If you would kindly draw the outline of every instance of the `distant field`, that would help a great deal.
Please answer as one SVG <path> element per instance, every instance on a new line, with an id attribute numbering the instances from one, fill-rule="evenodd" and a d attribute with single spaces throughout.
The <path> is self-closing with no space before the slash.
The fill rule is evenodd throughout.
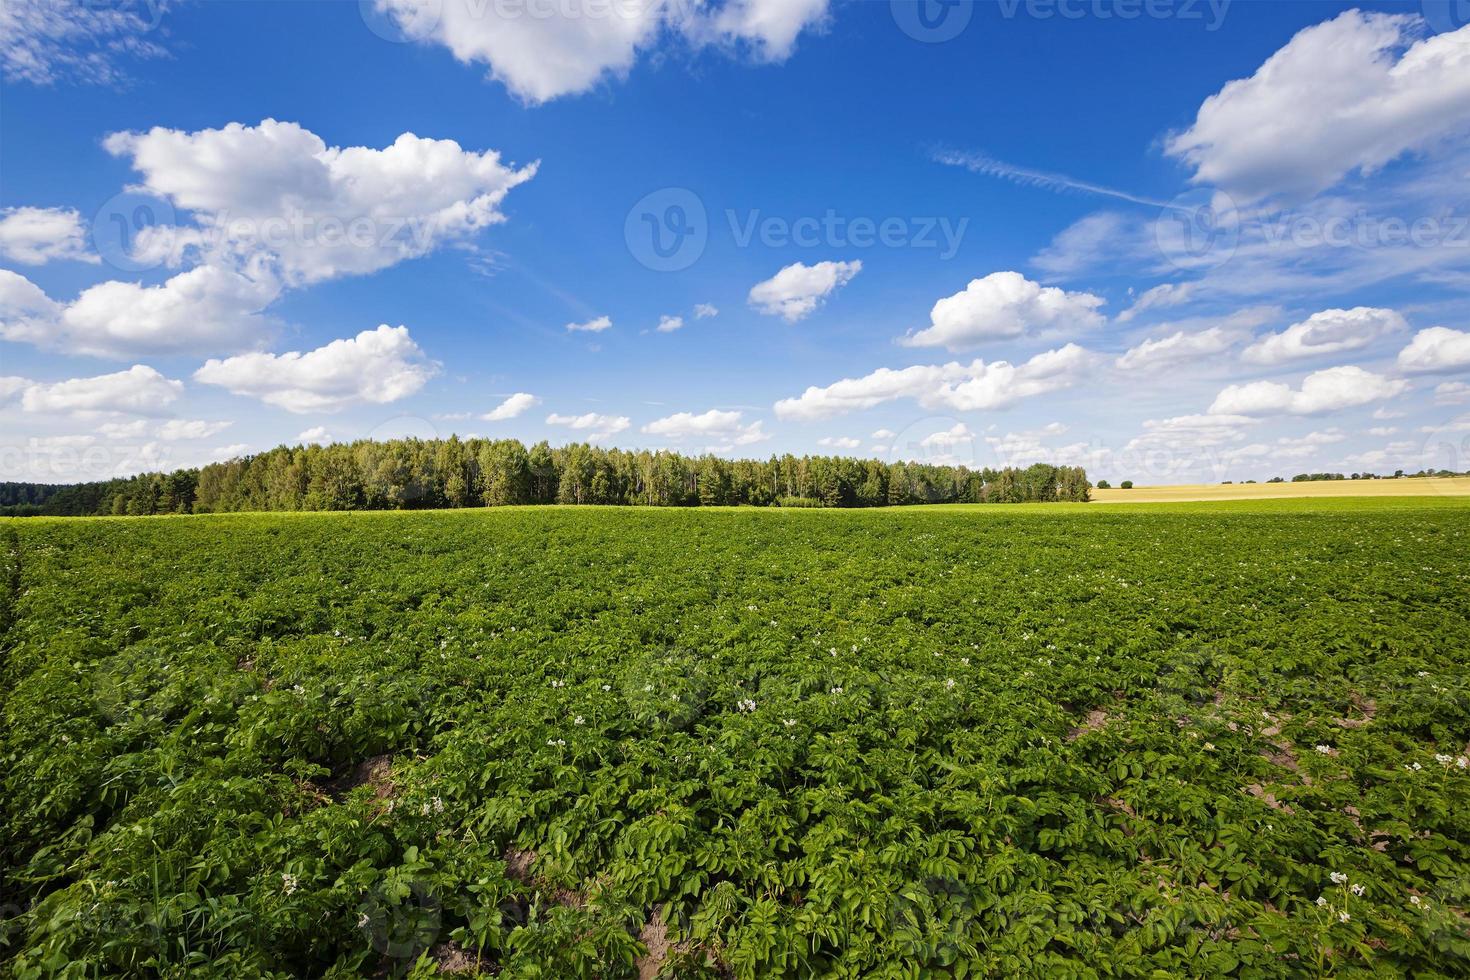
<path id="1" fill-rule="evenodd" d="M 0 977 L 428 977 L 433 970 L 539 980 L 761 980 L 765 978 L 1470 976 L 1470 653 L 1470 496 L 1125 504 L 952 505 L 867 511 L 552 507 L 409 512 L 0 520 Z"/>
<path id="2" fill-rule="evenodd" d="M 1409 478 L 1393 480 L 1323 481 L 1270 484 L 1220 484 L 1138 487 L 1129 490 L 1115 489 L 1093 489 L 1094 501 L 1108 503 L 1267 499 L 1350 496 L 1355 497 L 1428 496 L 1436 495 L 1455 496 L 1470 495 L 1470 477 L 1452 478 Z"/>

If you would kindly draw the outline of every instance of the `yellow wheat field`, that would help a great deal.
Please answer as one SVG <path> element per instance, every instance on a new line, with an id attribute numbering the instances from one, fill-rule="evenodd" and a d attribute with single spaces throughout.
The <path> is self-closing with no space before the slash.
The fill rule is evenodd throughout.
<path id="1" fill-rule="evenodd" d="M 1207 501 L 1219 500 L 1278 499 L 1313 497 L 1376 497 L 1399 496 L 1470 496 L 1470 477 L 1417 478 L 1304 482 L 1300 483 L 1155 486 L 1130 489 L 1093 489 L 1093 501 L 1106 503 Z"/>

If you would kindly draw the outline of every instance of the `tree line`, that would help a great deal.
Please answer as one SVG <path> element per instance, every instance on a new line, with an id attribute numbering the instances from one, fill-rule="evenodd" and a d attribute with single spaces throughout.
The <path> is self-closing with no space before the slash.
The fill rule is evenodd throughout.
<path id="1" fill-rule="evenodd" d="M 683 506 L 718 505 L 868 507 L 932 503 L 1014 503 L 1089 500 L 1091 486 L 1083 468 L 1040 463 L 1024 468 L 985 469 L 829 456 L 772 456 L 766 460 L 729 460 L 711 455 L 692 457 L 670 451 L 627 451 L 577 443 L 555 449 L 543 440 L 528 448 L 518 441 L 452 438 L 365 441 L 325 446 L 281 446 L 262 453 L 191 469 L 37 490 L 38 484 L 8 484 L 0 514 L 73 516 L 268 511 L 432 509 L 527 504 L 577 504 Z"/>

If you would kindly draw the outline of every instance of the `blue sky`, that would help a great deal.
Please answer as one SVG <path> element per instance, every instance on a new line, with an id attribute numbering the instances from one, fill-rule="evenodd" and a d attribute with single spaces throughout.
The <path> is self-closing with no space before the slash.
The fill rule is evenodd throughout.
<path id="1" fill-rule="evenodd" d="M 1470 29 L 1463 5 L 1206 2 L 829 2 L 825 0 L 328 0 L 298 3 L 23 0 L 0 18 L 4 113 L 0 131 L 0 479 L 70 480 L 186 465 L 298 441 L 449 432 L 760 456 L 792 450 L 992 465 L 1046 461 L 1085 464 L 1094 477 L 1161 483 L 1256 479 L 1311 470 L 1470 469 Z"/>

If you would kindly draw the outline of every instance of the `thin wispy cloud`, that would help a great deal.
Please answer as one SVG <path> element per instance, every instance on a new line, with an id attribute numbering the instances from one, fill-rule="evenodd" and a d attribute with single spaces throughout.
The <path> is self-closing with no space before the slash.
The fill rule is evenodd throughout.
<path id="1" fill-rule="evenodd" d="M 1007 180 L 1020 185 L 1058 192 L 1070 191 L 1107 197 L 1147 206 L 1165 208 L 1169 203 L 1078 179 L 1065 175 L 1011 164 L 982 153 L 940 150 L 933 153 L 933 159 L 940 164 L 960 167 L 981 175 Z"/>

